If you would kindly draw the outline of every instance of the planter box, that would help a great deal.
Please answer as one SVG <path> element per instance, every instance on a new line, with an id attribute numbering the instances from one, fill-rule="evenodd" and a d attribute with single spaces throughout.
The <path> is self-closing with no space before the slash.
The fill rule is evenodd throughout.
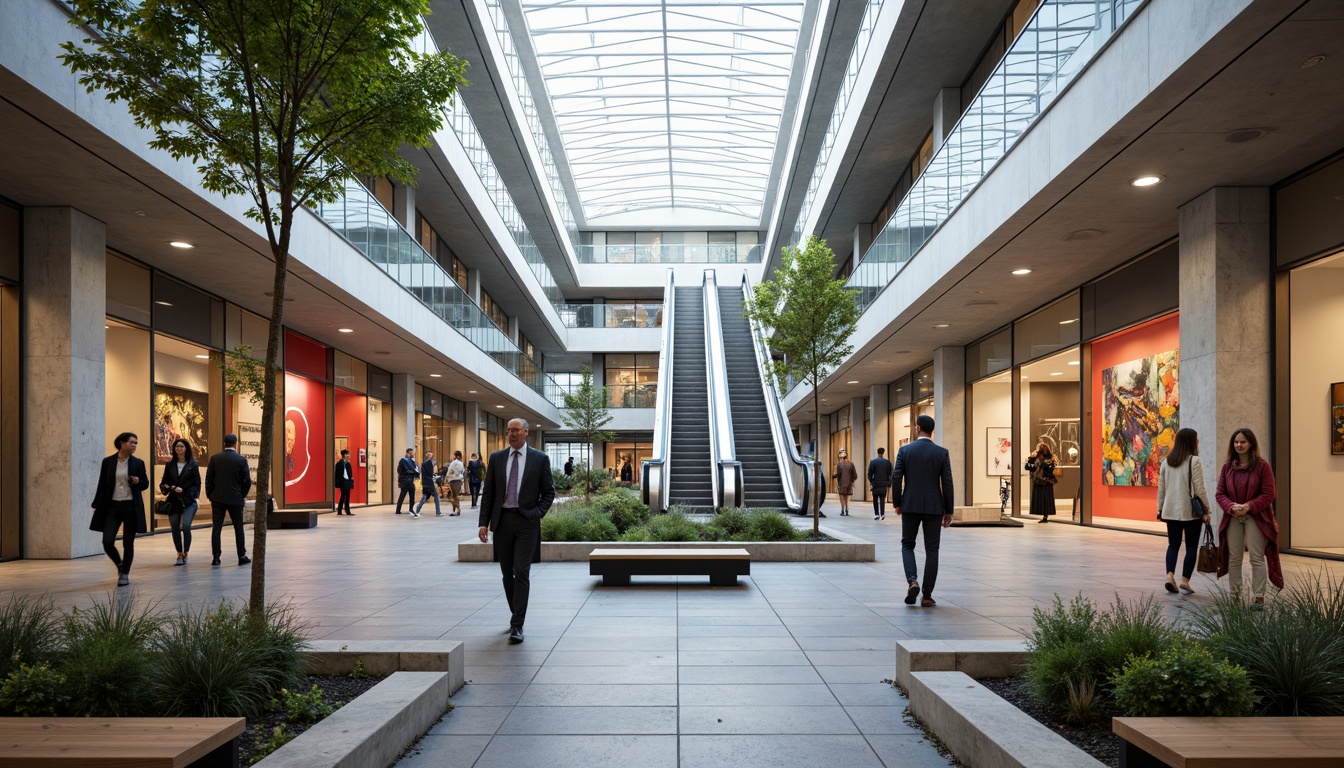
<path id="1" fill-rule="evenodd" d="M 437 640 L 425 641 L 394 641 L 372 640 L 345 641 L 337 640 L 316 640 L 309 643 L 311 650 L 306 657 L 305 672 L 311 675 L 347 675 L 351 673 L 357 660 L 362 661 L 366 672 L 371 675 L 386 676 L 399 671 L 428 671 L 449 673 L 450 696 L 465 684 L 465 650 L 462 642 Z"/>
<path id="2" fill-rule="evenodd" d="M 589 554 L 595 549 L 676 549 L 683 548 L 706 549 L 747 549 L 753 562 L 871 562 L 875 560 L 875 545 L 871 542 L 823 527 L 821 531 L 839 540 L 823 542 L 542 542 L 542 560 L 548 562 L 588 562 Z M 491 562 L 493 558 L 493 544 L 483 544 L 476 537 L 458 544 L 458 561 L 463 562 Z"/>

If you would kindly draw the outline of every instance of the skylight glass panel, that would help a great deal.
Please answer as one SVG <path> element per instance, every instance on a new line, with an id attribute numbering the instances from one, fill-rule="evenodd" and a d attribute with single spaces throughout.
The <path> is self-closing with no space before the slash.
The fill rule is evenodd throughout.
<path id="1" fill-rule="evenodd" d="M 598 0 L 521 0 L 529 32 L 584 212 L 589 221 L 618 213 L 699 209 L 755 220 L 760 220 L 804 9 L 802 0 L 743 4 L 702 0 L 613 2 Z"/>

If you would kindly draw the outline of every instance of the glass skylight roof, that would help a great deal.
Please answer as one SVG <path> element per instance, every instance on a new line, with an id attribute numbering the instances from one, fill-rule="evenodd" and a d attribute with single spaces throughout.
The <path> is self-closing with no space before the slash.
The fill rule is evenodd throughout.
<path id="1" fill-rule="evenodd" d="M 667 223 L 695 223 L 693 219 L 669 222 L 665 218 L 693 208 L 759 222 L 793 64 L 804 0 L 738 3 L 703 0 L 522 0 L 522 6 L 587 222 L 624 213 L 644 212 Z"/>

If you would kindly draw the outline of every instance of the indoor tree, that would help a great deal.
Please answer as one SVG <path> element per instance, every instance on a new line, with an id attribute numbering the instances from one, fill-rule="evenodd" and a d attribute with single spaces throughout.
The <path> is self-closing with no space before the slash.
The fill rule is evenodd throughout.
<path id="1" fill-rule="evenodd" d="M 821 427 L 820 386 L 825 377 L 848 357 L 854 348 L 848 342 L 856 327 L 860 313 L 856 301 L 858 290 L 846 288 L 843 279 L 835 278 L 835 256 L 824 240 L 809 236 L 801 249 L 792 245 L 783 249 L 781 266 L 755 289 L 752 301 L 743 308 L 748 321 L 758 322 L 774 334 L 768 339 L 772 349 L 783 354 L 783 359 L 773 359 L 769 364 L 783 391 L 788 378 L 796 377 L 813 389 L 814 435 L 818 445 Z M 813 511 L 814 532 L 819 530 L 822 468 L 819 459 L 815 464 Z"/>
<path id="2" fill-rule="evenodd" d="M 397 153 L 403 145 L 426 147 L 443 120 L 442 109 L 462 84 L 466 64 L 448 53 L 418 54 L 413 43 L 424 31 L 421 16 L 429 11 L 429 0 L 70 0 L 74 23 L 88 34 L 81 42 L 65 42 L 61 58 L 88 90 L 125 104 L 137 126 L 153 132 L 148 146 L 196 164 L 206 191 L 251 198 L 248 214 L 262 229 L 274 267 L 269 334 L 265 356 L 263 407 L 249 607 L 253 619 L 261 618 L 265 603 L 266 508 L 275 430 L 277 379 L 291 236 L 298 209 L 340 200 L 345 182 L 353 176 L 382 176 L 408 183 L 417 169 Z"/>
<path id="3" fill-rule="evenodd" d="M 614 433 L 603 429 L 613 418 L 609 411 L 610 393 L 607 386 L 594 386 L 592 369 L 585 365 L 581 370 L 581 382 L 577 388 L 565 394 L 565 409 L 561 415 L 562 422 L 568 428 L 574 431 L 583 443 L 591 447 L 594 443 L 609 442 L 615 439 Z M 591 500 L 591 465 L 584 470 L 585 503 Z"/>

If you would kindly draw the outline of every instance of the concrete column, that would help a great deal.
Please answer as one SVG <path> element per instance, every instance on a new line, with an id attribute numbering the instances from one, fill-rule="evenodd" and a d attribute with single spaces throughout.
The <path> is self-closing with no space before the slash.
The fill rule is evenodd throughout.
<path id="1" fill-rule="evenodd" d="M 856 223 L 854 228 L 853 241 L 853 256 L 852 263 L 857 266 L 872 243 L 872 229 L 869 223 Z"/>
<path id="2" fill-rule="evenodd" d="M 518 320 L 517 316 L 507 316 L 507 332 L 510 339 L 516 344 L 518 344 L 520 340 L 520 335 Z"/>
<path id="3" fill-rule="evenodd" d="M 482 447 L 480 443 L 480 434 L 479 425 L 481 408 L 479 403 L 475 402 L 464 402 L 465 441 L 467 454 L 474 452 L 485 458 L 482 454 Z"/>
<path id="4" fill-rule="evenodd" d="M 808 447 L 811 440 L 811 433 L 813 429 L 813 422 L 798 424 L 798 445 L 800 453 L 805 456 L 809 453 Z"/>
<path id="5" fill-rule="evenodd" d="M 392 375 L 392 398 L 393 454 L 399 460 L 404 454 L 406 448 L 415 447 L 416 424 L 415 381 L 411 374 L 401 373 Z M 417 448 L 417 461 L 422 459 Z"/>
<path id="6" fill-rule="evenodd" d="M 1198 430 L 1200 442 L 1204 462 L 1206 488 L 1213 489 L 1221 456 L 1233 430 L 1245 426 L 1255 431 L 1262 455 L 1272 456 L 1270 385 L 1272 376 L 1270 355 L 1272 275 L 1270 267 L 1270 194 L 1266 188 L 1213 188 L 1179 208 L 1179 230 L 1181 426 Z"/>
<path id="7" fill-rule="evenodd" d="M 415 188 L 409 185 L 395 184 L 394 188 L 393 205 L 394 209 L 392 213 L 407 231 L 411 232 L 414 238 L 419 242 L 419 233 L 415 229 L 415 214 L 416 210 L 415 193 Z"/>
<path id="8" fill-rule="evenodd" d="M 479 306 L 481 299 L 480 273 L 479 269 L 469 268 L 467 271 L 467 287 L 466 291 L 473 302 Z"/>
<path id="9" fill-rule="evenodd" d="M 890 432 L 888 390 L 886 384 L 870 385 L 869 400 L 871 409 L 869 433 L 867 437 L 867 458 L 870 459 L 875 456 L 877 447 L 883 447 L 886 451 L 888 458 L 893 460 L 896 447 L 888 444 Z M 866 469 L 860 473 L 866 477 Z"/>
<path id="10" fill-rule="evenodd" d="M 941 146 L 961 116 L 961 88 L 942 88 L 935 97 L 933 111 L 933 146 L 935 150 Z"/>
<path id="11" fill-rule="evenodd" d="M 965 356 L 964 346 L 945 346 L 936 349 L 934 355 L 934 395 L 936 427 L 934 441 L 948 449 L 952 466 L 955 501 L 956 505 L 964 505 L 966 497 L 967 471 Z"/>
<path id="12" fill-rule="evenodd" d="M 101 553 L 101 534 L 88 530 L 97 471 L 102 458 L 114 451 L 105 441 L 106 330 L 106 225 L 73 208 L 26 208 L 23 238 L 25 338 L 22 350 L 23 485 L 24 555 L 36 559 L 65 559 Z M 141 438 L 140 457 L 152 462 L 152 441 L 146 433 Z M 51 471 L 59 466 L 73 471 Z"/>
<path id="13" fill-rule="evenodd" d="M 851 417 L 850 444 L 848 450 L 850 460 L 860 469 L 854 488 L 854 499 L 867 499 L 867 489 L 866 468 L 868 460 L 875 456 L 875 446 L 864 433 L 865 407 L 866 409 L 865 397 L 852 398 L 850 403 Z M 828 469 L 834 474 L 834 466 Z"/>

